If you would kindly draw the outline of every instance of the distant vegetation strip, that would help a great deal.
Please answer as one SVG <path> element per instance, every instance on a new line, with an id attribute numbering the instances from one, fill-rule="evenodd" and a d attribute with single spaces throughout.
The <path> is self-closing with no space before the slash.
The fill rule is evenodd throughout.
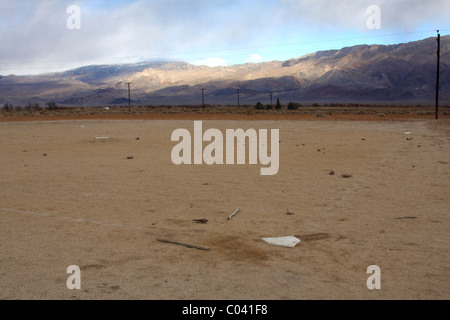
<path id="1" fill-rule="evenodd" d="M 24 107 L 5 104 L 0 111 L 0 117 L 7 121 L 7 118 L 50 116 L 61 117 L 102 115 L 108 116 L 131 115 L 165 115 L 176 114 L 178 115 L 189 114 L 193 115 L 198 114 L 246 115 L 244 116 L 261 115 L 276 115 L 280 116 L 299 115 L 307 115 L 319 118 L 332 118 L 333 116 L 344 115 L 366 116 L 382 118 L 395 115 L 404 118 L 416 118 L 422 116 L 432 116 L 435 112 L 434 106 L 411 105 L 383 105 L 348 103 L 329 103 L 304 105 L 297 103 L 290 103 L 286 105 L 264 105 L 258 102 L 256 105 L 229 106 L 215 106 L 211 105 L 199 106 L 190 105 L 182 106 L 131 106 L 131 109 L 127 106 L 103 107 L 78 107 L 58 106 L 52 102 L 43 107 L 38 104 L 29 104 Z M 440 115 L 446 118 L 450 118 L 450 106 L 440 106 Z"/>

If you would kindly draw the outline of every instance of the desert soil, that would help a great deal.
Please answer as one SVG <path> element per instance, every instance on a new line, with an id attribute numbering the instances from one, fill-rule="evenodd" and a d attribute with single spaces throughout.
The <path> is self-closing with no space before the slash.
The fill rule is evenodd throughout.
<path id="1" fill-rule="evenodd" d="M 280 169 L 276 176 L 260 176 L 261 165 L 173 165 L 170 153 L 175 144 L 170 138 L 174 129 L 183 128 L 193 131 L 193 119 L 151 120 L 74 119 L 63 121 L 1 122 L 0 130 L 0 299 L 246 299 L 298 300 L 303 299 L 448 299 L 450 286 L 449 252 L 450 174 L 450 121 L 429 119 L 386 121 L 355 121 L 333 120 L 311 121 L 280 119 L 249 121 L 244 116 L 236 119 L 204 119 L 202 128 L 233 129 L 280 129 Z M 294 248 L 272 246 L 260 240 L 265 237 L 296 236 L 302 241 Z M 66 285 L 67 267 L 77 265 L 81 270 L 81 290 L 69 290 Z M 381 290 L 368 290 L 366 283 L 368 278 L 367 267 L 378 265 L 381 271 Z M 158 241 L 159 237 L 189 244 L 210 247 L 210 252 Z M 230 221 L 226 218 L 239 207 L 240 211 Z M 206 219 L 207 223 L 195 223 L 199 219 Z"/>

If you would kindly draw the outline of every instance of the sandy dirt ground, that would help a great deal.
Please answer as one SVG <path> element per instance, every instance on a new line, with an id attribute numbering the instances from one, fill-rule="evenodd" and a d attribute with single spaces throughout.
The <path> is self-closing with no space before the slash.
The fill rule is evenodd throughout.
<path id="1" fill-rule="evenodd" d="M 261 165 L 173 165 L 170 151 L 177 144 L 170 139 L 174 129 L 185 128 L 193 132 L 192 119 L 158 120 L 94 120 L 84 119 L 64 121 L 0 122 L 0 299 L 187 299 L 226 300 L 377 299 L 449 299 L 450 127 L 450 120 L 372 121 L 291 121 L 287 119 L 246 121 L 245 117 L 237 120 L 203 120 L 203 129 L 280 129 L 280 169 L 276 176 L 260 176 Z M 294 249 L 267 245 L 262 237 L 295 236 L 302 240 Z M 78 265 L 81 271 L 81 290 L 69 290 L 66 285 L 69 265 Z M 381 290 L 368 290 L 367 283 L 369 265 L 378 265 L 381 271 Z M 157 237 L 209 247 L 207 251 L 157 241 Z M 230 221 L 226 218 L 239 206 L 240 210 Z M 207 224 L 195 223 L 195 219 L 207 219 Z"/>

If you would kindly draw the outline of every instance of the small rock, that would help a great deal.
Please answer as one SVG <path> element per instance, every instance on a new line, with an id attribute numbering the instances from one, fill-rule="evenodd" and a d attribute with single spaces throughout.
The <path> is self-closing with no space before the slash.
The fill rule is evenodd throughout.
<path id="1" fill-rule="evenodd" d="M 194 219 L 193 221 L 196 223 L 201 224 L 205 224 L 209 221 L 206 219 Z"/>

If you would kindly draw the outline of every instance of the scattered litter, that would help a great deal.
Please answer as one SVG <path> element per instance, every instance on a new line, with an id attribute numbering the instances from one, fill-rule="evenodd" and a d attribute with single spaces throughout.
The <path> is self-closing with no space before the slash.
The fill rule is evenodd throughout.
<path id="1" fill-rule="evenodd" d="M 405 135 L 411 135 L 413 133 L 411 132 L 404 132 Z"/>
<path id="2" fill-rule="evenodd" d="M 232 219 L 238 212 L 240 210 L 239 206 L 233 213 L 228 216 L 228 220 Z"/>
<path id="3" fill-rule="evenodd" d="M 168 243 L 178 245 L 196 249 L 206 251 L 210 251 L 210 248 L 208 247 L 200 246 L 191 244 L 183 243 L 167 239 L 159 238 L 155 239 L 160 242 Z"/>
<path id="4" fill-rule="evenodd" d="M 353 176 L 350 174 L 341 174 L 341 177 L 346 178 L 350 178 Z"/>
<path id="5" fill-rule="evenodd" d="M 289 211 L 289 209 L 287 209 L 286 215 L 294 215 L 295 213 Z"/>
<path id="6" fill-rule="evenodd" d="M 193 221 L 196 223 L 201 224 L 205 224 L 209 221 L 206 219 L 194 219 Z"/>
<path id="7" fill-rule="evenodd" d="M 263 238 L 261 239 L 265 242 L 271 245 L 282 246 L 282 247 L 293 248 L 298 244 L 301 240 L 293 236 L 287 236 L 285 237 Z"/>

